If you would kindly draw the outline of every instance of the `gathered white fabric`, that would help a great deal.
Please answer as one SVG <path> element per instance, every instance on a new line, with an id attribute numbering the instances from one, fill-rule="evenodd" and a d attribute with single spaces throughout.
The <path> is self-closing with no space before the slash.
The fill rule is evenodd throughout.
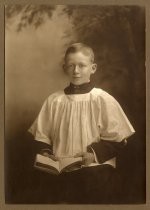
<path id="1" fill-rule="evenodd" d="M 103 90 L 98 88 L 93 88 L 90 92 L 83 94 L 76 94 L 66 95 L 63 91 L 59 91 L 49 96 L 45 101 L 39 114 L 37 118 L 29 130 L 34 136 L 35 140 L 44 142 L 49 144 L 53 146 L 53 152 L 55 156 L 60 157 L 68 156 L 72 156 L 80 152 L 86 152 L 87 146 L 94 142 L 97 142 L 101 140 L 107 140 L 117 142 L 119 142 L 129 137 L 135 132 L 131 124 L 127 118 L 121 107 L 117 101 L 109 94 Z"/>

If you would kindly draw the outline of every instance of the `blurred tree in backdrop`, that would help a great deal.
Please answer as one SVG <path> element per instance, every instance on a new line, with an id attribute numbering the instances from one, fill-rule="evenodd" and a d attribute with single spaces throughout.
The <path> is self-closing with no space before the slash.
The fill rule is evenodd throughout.
<path id="1" fill-rule="evenodd" d="M 46 17 L 51 18 L 52 16 L 53 10 L 57 7 L 54 5 L 21 5 L 18 4 L 14 5 L 6 5 L 5 10 L 6 23 L 6 27 L 9 27 L 11 24 L 13 20 L 13 18 L 17 16 L 18 18 L 18 22 L 16 28 L 16 29 L 18 32 L 22 30 L 24 27 L 31 26 L 31 25 L 35 27 L 35 29 L 39 27 L 42 23 L 43 24 L 46 19 Z"/>

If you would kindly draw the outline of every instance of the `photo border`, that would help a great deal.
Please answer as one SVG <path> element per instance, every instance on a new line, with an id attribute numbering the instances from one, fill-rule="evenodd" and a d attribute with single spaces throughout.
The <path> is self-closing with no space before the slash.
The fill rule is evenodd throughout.
<path id="1" fill-rule="evenodd" d="M 7 210 L 24 210 L 29 209 L 34 210 L 53 209 L 55 210 L 62 209 L 66 210 L 71 208 L 72 210 L 77 209 L 83 209 L 87 210 L 89 209 L 96 210 L 100 208 L 104 210 L 110 209 L 113 210 L 129 209 L 141 210 L 150 209 L 150 180 L 147 178 L 150 177 L 150 141 L 149 143 L 150 135 L 150 69 L 148 68 L 150 65 L 150 59 L 149 61 L 150 55 L 150 39 L 150 0 L 79 0 L 21 0 L 0 0 L 0 59 L 0 151 L 0 160 L 1 158 L 0 165 L 0 172 L 1 170 L 0 177 L 0 209 Z M 146 204 L 121 204 L 113 205 L 109 204 L 105 205 L 104 204 L 92 205 L 69 205 L 59 204 L 55 205 L 47 204 L 42 205 L 36 204 L 38 205 L 22 204 L 5 204 L 4 191 L 4 184 L 5 180 L 4 171 L 4 126 L 5 122 L 4 118 L 5 110 L 5 62 L 5 16 L 4 6 L 7 4 L 54 4 L 59 5 L 59 4 L 63 5 L 67 4 L 90 5 L 137 5 L 145 7 L 146 25 L 146 84 Z"/>

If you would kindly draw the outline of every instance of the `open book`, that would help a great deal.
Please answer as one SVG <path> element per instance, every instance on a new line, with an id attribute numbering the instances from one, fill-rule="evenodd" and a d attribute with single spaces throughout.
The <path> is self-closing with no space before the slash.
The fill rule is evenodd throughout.
<path id="1" fill-rule="evenodd" d="M 35 160 L 34 167 L 40 170 L 45 171 L 49 173 L 55 174 L 57 175 L 62 172 L 66 172 L 74 170 L 81 168 L 82 164 L 82 157 L 76 157 L 78 158 L 71 157 L 67 157 L 59 159 L 59 161 L 55 161 L 48 157 L 44 156 L 40 154 L 37 154 Z"/>

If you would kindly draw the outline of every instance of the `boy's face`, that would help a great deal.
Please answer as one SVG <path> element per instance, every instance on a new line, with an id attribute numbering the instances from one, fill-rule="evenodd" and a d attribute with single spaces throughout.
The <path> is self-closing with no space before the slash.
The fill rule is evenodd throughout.
<path id="1" fill-rule="evenodd" d="M 77 52 L 75 53 L 71 53 L 67 55 L 66 61 L 63 67 L 70 80 L 70 82 L 76 85 L 78 85 L 89 82 L 90 80 L 90 75 L 95 73 L 97 66 L 97 65 L 91 62 L 90 56 L 85 55 L 81 52 Z"/>

